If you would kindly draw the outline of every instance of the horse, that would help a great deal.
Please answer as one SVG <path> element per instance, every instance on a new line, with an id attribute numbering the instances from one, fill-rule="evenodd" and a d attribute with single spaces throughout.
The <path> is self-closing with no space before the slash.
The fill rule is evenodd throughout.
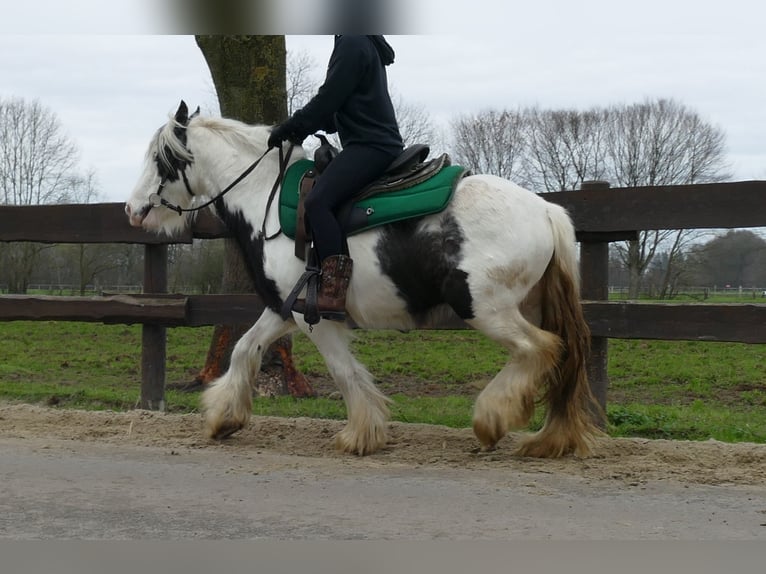
<path id="1" fill-rule="evenodd" d="M 471 421 L 481 450 L 492 450 L 510 430 L 526 428 L 538 403 L 547 408 L 544 423 L 537 432 L 522 433 L 513 454 L 529 457 L 589 456 L 601 432 L 594 419 L 596 405 L 587 380 L 586 361 L 591 338 L 579 297 L 580 284 L 574 227 L 566 210 L 507 180 L 491 175 L 470 173 L 460 180 L 447 207 L 437 213 L 371 228 L 348 237 L 349 254 L 355 262 L 346 303 L 347 315 L 358 328 L 408 331 L 455 315 L 508 350 L 507 363 L 476 397 Z M 246 426 L 252 413 L 252 380 L 259 371 L 263 353 L 276 339 L 299 330 L 314 342 L 345 402 L 347 422 L 334 438 L 337 450 L 365 456 L 386 446 L 390 399 L 377 388 L 372 374 L 349 351 L 353 324 L 324 320 L 310 326 L 299 313 L 280 313 L 285 300 L 304 271 L 304 262 L 295 256 L 293 241 L 280 232 L 279 217 L 271 203 L 282 169 L 307 155 L 301 146 L 296 146 L 289 160 L 267 145 L 270 127 L 189 112 L 185 102 L 151 138 L 140 176 L 124 209 L 131 225 L 172 236 L 191 224 L 194 209 L 211 206 L 241 247 L 256 290 L 266 306 L 261 316 L 234 346 L 228 370 L 205 390 L 201 399 L 204 435 L 221 440 Z"/>

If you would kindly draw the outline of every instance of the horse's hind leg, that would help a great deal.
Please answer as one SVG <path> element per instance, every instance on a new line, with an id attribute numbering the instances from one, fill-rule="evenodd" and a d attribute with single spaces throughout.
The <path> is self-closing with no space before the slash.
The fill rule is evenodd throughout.
<path id="1" fill-rule="evenodd" d="M 225 374 L 215 381 L 205 390 L 201 401 L 203 413 L 203 431 L 206 436 L 219 439 L 224 438 L 243 428 L 249 420 L 252 410 L 252 390 L 251 383 L 255 381 L 260 369 L 263 353 L 273 341 L 295 329 L 295 324 L 291 321 L 285 321 L 277 314 L 267 308 L 258 320 L 241 338 L 234 347 L 229 368 Z"/>
<path id="2" fill-rule="evenodd" d="M 490 449 L 512 429 L 525 427 L 533 414 L 540 387 L 548 373 L 556 366 L 561 350 L 561 341 L 559 337 L 535 326 L 524 318 L 517 309 L 509 313 L 495 314 L 485 321 L 471 320 L 474 326 L 509 349 L 511 356 L 504 367 L 479 395 L 474 408 L 473 425 L 474 432 L 485 449 Z"/>
<path id="3" fill-rule="evenodd" d="M 307 334 L 317 347 L 342 395 L 347 409 L 347 425 L 335 437 L 336 446 L 339 451 L 361 455 L 371 454 L 384 446 L 387 440 L 387 423 L 389 416 L 388 404 L 390 401 L 376 387 L 372 376 L 364 366 L 355 359 L 349 348 L 351 333 L 344 325 L 328 321 L 322 321 Z"/>

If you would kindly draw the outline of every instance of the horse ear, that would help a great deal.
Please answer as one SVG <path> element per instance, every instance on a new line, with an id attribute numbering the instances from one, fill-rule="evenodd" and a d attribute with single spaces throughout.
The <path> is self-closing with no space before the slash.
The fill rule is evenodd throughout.
<path id="1" fill-rule="evenodd" d="M 179 107 L 175 115 L 175 121 L 182 125 L 186 125 L 189 121 L 188 112 L 188 108 L 185 102 L 181 100 Z"/>
<path id="2" fill-rule="evenodd" d="M 199 105 L 189 118 L 189 120 L 193 119 L 195 117 L 200 115 L 200 107 Z"/>

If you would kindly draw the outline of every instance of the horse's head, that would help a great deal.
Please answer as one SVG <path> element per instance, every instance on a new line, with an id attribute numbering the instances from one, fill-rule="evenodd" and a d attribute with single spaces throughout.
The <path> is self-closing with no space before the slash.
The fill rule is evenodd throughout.
<path id="1" fill-rule="evenodd" d="M 125 207 L 125 211 L 132 226 L 165 233 L 171 236 L 181 231 L 186 226 L 188 215 L 180 216 L 179 213 L 163 205 L 163 201 L 183 209 L 190 207 L 194 196 L 193 189 L 197 189 L 198 180 L 193 173 L 194 156 L 187 146 L 187 130 L 190 120 L 199 113 L 199 108 L 190 117 L 186 104 L 182 101 L 175 115 L 153 137 L 146 155 L 142 173 Z"/>

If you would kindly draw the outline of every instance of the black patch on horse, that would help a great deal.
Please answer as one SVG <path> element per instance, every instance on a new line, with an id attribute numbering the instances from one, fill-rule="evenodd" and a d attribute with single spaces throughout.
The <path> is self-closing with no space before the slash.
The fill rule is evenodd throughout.
<path id="1" fill-rule="evenodd" d="M 232 212 L 227 209 L 222 199 L 215 201 L 216 211 L 234 237 L 243 253 L 248 271 L 257 293 L 268 308 L 278 314 L 280 313 L 283 303 L 274 280 L 266 276 L 264 266 L 264 237 L 259 234 L 256 238 L 253 226 L 245 219 L 241 211 Z"/>
<path id="2" fill-rule="evenodd" d="M 179 179 L 179 173 L 185 169 L 189 162 L 179 158 L 173 154 L 170 147 L 165 145 L 163 154 L 156 153 L 154 159 L 157 166 L 158 174 L 162 181 L 173 182 Z M 186 149 L 187 139 L 187 132 L 185 127 L 178 126 L 173 129 L 174 135 L 182 144 Z"/>
<path id="3" fill-rule="evenodd" d="M 429 311 L 440 305 L 447 304 L 464 320 L 474 317 L 467 273 L 458 268 L 462 258 L 461 250 L 464 240 L 462 231 L 452 216 L 446 214 L 442 219 L 442 225 L 437 231 L 417 229 L 421 219 L 411 219 L 385 226 L 375 249 L 383 271 L 396 285 L 399 296 L 405 300 L 408 312 L 417 318 L 425 318 Z"/>

